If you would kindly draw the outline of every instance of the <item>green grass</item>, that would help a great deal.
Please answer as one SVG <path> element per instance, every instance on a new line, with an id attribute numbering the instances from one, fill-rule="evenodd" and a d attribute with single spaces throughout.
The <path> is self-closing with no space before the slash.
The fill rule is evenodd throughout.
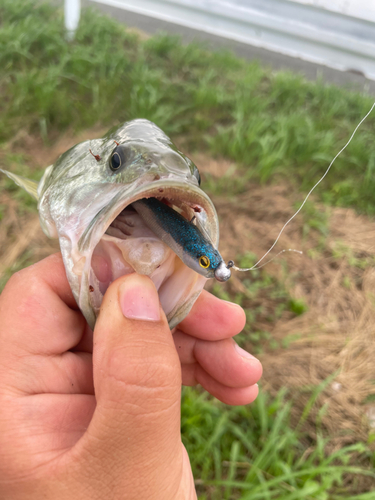
<path id="1" fill-rule="evenodd" d="M 232 159 L 239 164 L 241 182 L 232 182 L 231 193 L 246 191 L 246 180 L 273 181 L 281 176 L 294 180 L 296 187 L 306 190 L 320 177 L 331 160 L 347 140 L 355 126 L 369 109 L 372 101 L 369 97 L 318 82 L 306 82 L 302 77 L 286 72 L 275 73 L 258 65 L 241 60 L 228 53 L 211 53 L 198 44 L 182 45 L 177 38 L 161 34 L 142 43 L 118 23 L 91 10 L 84 11 L 76 39 L 70 43 L 65 41 L 62 13 L 51 6 L 28 0 L 3 0 L 0 6 L 0 87 L 3 98 L 0 103 L 0 142 L 16 135 L 21 127 L 50 141 L 65 127 L 82 128 L 98 123 L 111 125 L 140 116 L 152 120 L 175 138 L 183 136 L 189 148 L 203 148 Z M 333 205 L 350 206 L 369 214 L 375 213 L 375 175 L 374 113 L 363 126 L 348 149 L 337 161 L 334 168 L 317 191 L 324 201 Z M 224 191 L 227 187 L 224 183 L 219 190 Z"/>
<path id="2" fill-rule="evenodd" d="M 28 158 L 22 143 L 25 132 L 40 137 L 49 145 L 66 129 L 78 130 L 98 124 L 112 126 L 130 119 L 142 117 L 152 120 L 188 150 L 198 149 L 229 158 L 238 165 L 219 179 L 206 174 L 203 188 L 209 192 L 232 197 L 249 189 L 249 182 L 275 182 L 284 178 L 295 188 L 306 192 L 316 181 L 347 140 L 355 126 L 370 108 L 372 101 L 369 97 L 317 82 L 307 82 L 299 76 L 285 72 L 276 73 L 255 62 L 246 62 L 226 52 L 212 53 L 199 44 L 182 45 L 177 38 L 161 34 L 143 42 L 116 22 L 91 10 L 85 10 L 75 40 L 66 43 L 61 12 L 50 5 L 27 0 L 3 0 L 0 4 L 0 144 L 1 164 L 23 175 L 39 179 L 40 173 L 26 167 Z M 328 441 L 317 420 L 314 439 L 304 431 L 304 425 L 322 387 L 314 390 L 296 428 L 291 417 L 294 399 L 282 392 L 273 400 L 263 391 L 252 406 L 230 408 L 193 389 L 186 389 L 183 394 L 182 421 L 183 438 L 190 455 L 200 499 L 302 500 L 371 499 L 372 493 L 362 493 L 360 482 L 374 465 L 375 456 L 366 443 L 358 443 L 327 454 Z M 245 291 L 231 297 L 222 287 L 213 289 L 218 295 L 241 304 L 245 309 L 248 321 L 245 330 L 238 339 L 240 344 L 252 344 L 254 353 L 269 349 L 285 349 L 299 338 L 298 333 L 285 337 L 280 345 L 276 344 L 267 328 L 283 316 L 301 315 L 308 309 L 305 303 L 290 296 L 282 284 L 260 269 L 242 280 Z M 351 206 L 367 214 L 375 214 L 375 170 L 374 112 L 316 192 L 327 205 Z M 322 208 L 308 202 L 301 213 L 304 218 L 303 235 L 307 239 L 313 230 L 319 233 L 323 250 L 328 230 L 329 207 Z M 20 210 L 35 210 L 34 201 L 2 176 L 0 185 L 18 199 Z M 349 259 L 353 266 L 362 269 L 373 263 L 338 243 L 332 257 Z M 30 263 L 30 253 L 26 253 L 2 278 L 1 287 L 12 272 Z M 243 268 L 255 263 L 255 256 L 248 253 L 237 257 L 236 263 Z M 0 205 L 0 221 L 6 207 Z M 343 286 L 350 287 L 349 277 Z"/>
<path id="3" fill-rule="evenodd" d="M 300 430 L 323 386 L 314 391 L 301 417 L 300 424 L 296 427 L 291 424 L 292 401 L 286 399 L 284 390 L 273 400 L 262 391 L 255 402 L 250 406 L 230 408 L 193 389 L 185 389 L 183 394 L 182 417 L 182 430 L 184 443 L 187 448 L 197 483 L 198 499 L 203 500 L 241 499 L 246 500 L 334 500 L 339 499 L 370 500 L 373 493 L 355 493 L 358 481 L 363 475 L 375 479 L 375 475 L 372 468 L 375 464 L 375 457 L 366 444 L 360 443 L 342 448 L 329 454 L 325 453 L 330 440 L 324 438 L 317 422 L 317 439 L 313 446 L 309 447 L 309 437 Z M 370 466 L 367 470 L 360 466 L 350 465 L 355 456 L 357 463 L 365 459 Z M 349 494 L 345 480 L 349 472 L 352 476 L 351 492 Z"/>

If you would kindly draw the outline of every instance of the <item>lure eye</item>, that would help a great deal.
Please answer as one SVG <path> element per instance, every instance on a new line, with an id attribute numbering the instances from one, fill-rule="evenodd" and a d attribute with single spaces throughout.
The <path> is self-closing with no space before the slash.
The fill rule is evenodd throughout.
<path id="1" fill-rule="evenodd" d="M 112 154 L 110 158 L 110 168 L 114 171 L 118 170 L 121 166 L 122 165 L 122 161 L 120 156 L 118 152 L 115 150 Z"/>
<path id="2" fill-rule="evenodd" d="M 210 264 L 210 261 L 208 257 L 206 256 L 201 256 L 199 259 L 199 263 L 202 268 L 208 268 Z"/>

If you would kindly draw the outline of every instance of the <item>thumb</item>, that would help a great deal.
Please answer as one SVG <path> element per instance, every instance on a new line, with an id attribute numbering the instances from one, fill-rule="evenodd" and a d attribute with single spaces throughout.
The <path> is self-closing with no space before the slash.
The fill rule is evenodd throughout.
<path id="1" fill-rule="evenodd" d="M 115 281 L 106 292 L 95 328 L 93 357 L 94 381 L 97 406 L 88 430 L 88 445 L 94 447 L 90 454 L 98 459 L 101 467 L 106 466 L 111 470 L 114 466 L 110 461 L 114 461 L 116 471 L 130 463 L 138 465 L 149 482 L 154 477 L 156 482 L 161 480 L 165 469 L 166 474 L 171 473 L 171 463 L 180 468 L 183 459 L 180 432 L 180 413 L 181 369 L 179 360 L 165 315 L 160 305 L 158 294 L 153 282 L 147 277 L 131 274 Z"/>

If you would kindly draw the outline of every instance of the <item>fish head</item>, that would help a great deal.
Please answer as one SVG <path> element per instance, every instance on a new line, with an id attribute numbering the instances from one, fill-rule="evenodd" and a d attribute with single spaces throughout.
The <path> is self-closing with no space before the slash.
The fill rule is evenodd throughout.
<path id="1" fill-rule="evenodd" d="M 212 202 L 200 187 L 200 176 L 197 168 L 191 160 L 178 150 L 162 130 L 148 120 L 138 119 L 123 124 L 115 130 L 111 130 L 105 137 L 80 143 L 61 155 L 55 164 L 47 168 L 38 188 L 38 207 L 42 228 L 49 237 L 58 237 L 68 279 L 77 303 L 89 324 L 93 329 L 105 291 L 113 281 L 123 275 L 135 272 L 151 277 L 158 291 L 160 300 L 171 328 L 177 325 L 188 313 L 202 290 L 207 278 L 185 265 L 170 248 L 145 226 L 139 215 L 132 209 L 131 204 L 139 199 L 153 197 L 163 201 L 189 220 L 194 218 L 197 225 L 217 249 L 219 237 L 218 218 Z"/>

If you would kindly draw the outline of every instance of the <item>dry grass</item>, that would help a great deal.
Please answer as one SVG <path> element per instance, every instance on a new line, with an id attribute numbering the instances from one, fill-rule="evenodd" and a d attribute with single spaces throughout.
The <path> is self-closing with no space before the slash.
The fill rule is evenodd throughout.
<path id="1" fill-rule="evenodd" d="M 267 272 L 283 281 L 292 297 L 303 300 L 309 306 L 306 313 L 290 319 L 284 317 L 272 327 L 272 337 L 280 341 L 295 334 L 295 340 L 282 350 L 270 350 L 260 357 L 264 366 L 263 387 L 274 394 L 282 387 L 287 387 L 298 396 L 295 400 L 296 415 L 300 416 L 309 396 L 303 389 L 319 384 L 336 371 L 337 375 L 319 398 L 318 409 L 328 402 L 328 408 L 321 420 L 338 446 L 355 441 L 359 438 L 366 440 L 369 424 L 375 425 L 375 403 L 365 403 L 375 397 L 375 267 L 371 266 L 373 259 L 375 235 L 375 223 L 349 209 L 330 208 L 328 218 L 329 230 L 322 249 L 322 235 L 317 231 L 311 230 L 307 237 L 303 237 L 304 215 L 297 216 L 284 232 L 276 249 L 291 248 L 303 250 L 303 255 L 285 254 L 267 266 Z M 261 257 L 272 244 L 283 224 L 295 211 L 294 199 L 287 185 L 276 186 L 254 187 L 234 201 L 214 197 L 221 224 L 221 251 L 225 259 L 234 258 L 236 254 L 249 250 Z M 228 162 L 211 160 L 205 163 L 213 176 L 217 172 L 220 177 L 228 166 Z M 232 293 L 243 292 L 243 273 L 239 273 L 226 285 Z M 311 433 L 316 433 L 315 417 L 317 412 L 311 412 Z M 328 208 L 318 205 L 318 210 L 325 212 Z M 287 260 L 287 271 L 282 263 Z M 269 299 L 271 309 L 274 301 Z"/>

